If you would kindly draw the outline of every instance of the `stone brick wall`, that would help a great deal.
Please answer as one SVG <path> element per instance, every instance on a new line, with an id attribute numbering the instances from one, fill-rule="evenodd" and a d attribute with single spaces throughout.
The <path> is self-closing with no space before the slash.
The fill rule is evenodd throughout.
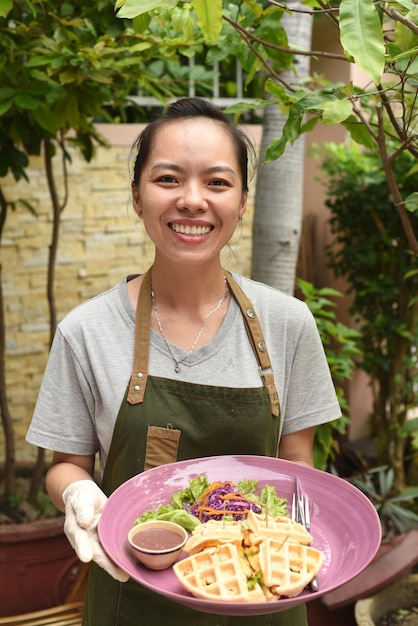
<path id="1" fill-rule="evenodd" d="M 109 139 L 110 148 L 98 148 L 96 156 L 90 163 L 86 163 L 75 150 L 71 150 L 72 162 L 68 169 L 68 201 L 62 213 L 59 247 L 56 266 L 55 291 L 58 322 L 73 307 L 117 283 L 127 274 L 144 272 L 153 261 L 153 249 L 140 222 L 134 213 L 130 199 L 129 153 L 131 144 L 140 130 L 140 126 L 122 125 L 115 127 L 104 125 L 98 129 Z M 30 183 L 23 181 L 16 184 L 12 178 L 2 181 L 3 192 L 9 201 L 23 199 L 31 204 L 37 213 L 35 217 L 21 204 L 7 214 L 0 260 L 1 265 L 6 319 L 6 354 L 7 398 L 15 429 L 18 458 L 26 460 L 34 457 L 36 450 L 25 442 L 25 436 L 32 414 L 47 359 L 49 346 L 49 317 L 46 291 L 48 255 L 52 224 L 52 210 L 45 177 L 42 157 L 32 158 L 28 172 Z M 248 207 L 243 221 L 224 256 L 224 266 L 249 276 L 251 269 L 251 238 L 253 199 L 253 188 Z M 54 164 L 59 192 L 63 197 L 64 189 L 60 160 L 56 157 Z M 0 462 L 5 459 L 3 435 L 0 431 Z M 260 135 L 257 126 L 250 131 L 256 141 Z"/>

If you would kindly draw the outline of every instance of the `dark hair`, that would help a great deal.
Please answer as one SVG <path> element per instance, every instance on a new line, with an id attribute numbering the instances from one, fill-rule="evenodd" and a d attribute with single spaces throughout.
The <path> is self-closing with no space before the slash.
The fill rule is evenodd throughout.
<path id="1" fill-rule="evenodd" d="M 254 148 L 248 136 L 240 128 L 236 127 L 220 109 L 207 100 L 197 97 L 188 97 L 179 99 L 171 104 L 165 109 L 160 117 L 149 123 L 136 140 L 132 149 L 135 156 L 132 184 L 138 184 L 143 169 L 148 159 L 156 132 L 162 127 L 173 121 L 199 117 L 209 118 L 218 122 L 229 134 L 234 144 L 241 174 L 244 192 L 248 190 L 248 169 L 249 153 L 254 154 Z"/>

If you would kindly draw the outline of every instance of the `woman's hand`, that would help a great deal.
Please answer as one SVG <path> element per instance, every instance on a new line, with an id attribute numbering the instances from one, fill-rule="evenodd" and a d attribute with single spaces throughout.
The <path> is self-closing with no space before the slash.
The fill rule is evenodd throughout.
<path id="1" fill-rule="evenodd" d="M 70 484 L 64 491 L 62 497 L 65 507 L 65 516 L 64 531 L 70 543 L 81 561 L 86 562 L 94 561 L 115 579 L 121 582 L 126 582 L 129 576 L 111 561 L 101 546 L 97 531 L 97 525 L 107 498 L 93 480 L 80 480 Z"/>

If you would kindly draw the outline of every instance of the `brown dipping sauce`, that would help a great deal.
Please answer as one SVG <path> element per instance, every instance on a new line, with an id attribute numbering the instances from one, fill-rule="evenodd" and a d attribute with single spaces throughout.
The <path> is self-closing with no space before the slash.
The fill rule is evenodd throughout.
<path id="1" fill-rule="evenodd" d="M 169 550 L 174 548 L 180 544 L 182 539 L 181 536 L 174 531 L 161 528 L 148 528 L 136 533 L 133 538 L 133 543 L 140 548 L 147 550 Z"/>

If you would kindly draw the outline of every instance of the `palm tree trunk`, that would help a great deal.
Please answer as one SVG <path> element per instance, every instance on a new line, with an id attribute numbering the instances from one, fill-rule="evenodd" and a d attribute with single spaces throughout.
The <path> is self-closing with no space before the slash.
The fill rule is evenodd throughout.
<path id="1" fill-rule="evenodd" d="M 252 277 L 282 290 L 290 294 L 294 294 L 294 289 L 302 221 L 304 173 L 304 160 L 305 142 L 303 134 L 292 146 L 288 144 L 282 157 L 275 161 L 262 165 L 266 149 L 271 141 L 280 137 L 287 118 L 275 104 L 264 109 L 263 132 L 256 188 L 254 220 L 253 224 Z M 312 16 L 301 13 L 283 14 L 282 22 L 287 34 L 290 45 L 310 50 L 312 31 Z M 298 77 L 289 72 L 282 73 L 283 82 L 290 83 L 309 75 L 309 56 L 299 56 L 294 61 Z M 304 5 L 298 1 L 287 6 L 294 9 L 302 9 Z"/>

